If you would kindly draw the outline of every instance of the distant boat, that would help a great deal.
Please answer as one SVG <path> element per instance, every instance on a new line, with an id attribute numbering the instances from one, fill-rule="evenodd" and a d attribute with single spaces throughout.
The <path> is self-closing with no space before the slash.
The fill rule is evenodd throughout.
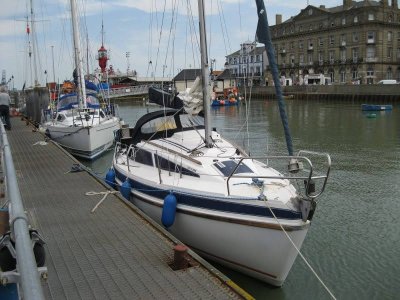
<path id="1" fill-rule="evenodd" d="M 366 104 L 362 104 L 362 111 L 379 111 L 392 110 L 392 105 L 378 105 Z"/>
<path id="2" fill-rule="evenodd" d="M 211 106 L 237 106 L 239 103 L 239 101 L 235 99 L 234 100 L 228 99 L 215 99 L 211 101 Z"/>

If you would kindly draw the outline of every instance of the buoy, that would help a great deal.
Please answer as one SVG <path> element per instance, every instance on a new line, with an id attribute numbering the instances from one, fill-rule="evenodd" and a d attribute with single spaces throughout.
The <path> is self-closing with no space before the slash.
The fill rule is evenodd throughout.
<path id="1" fill-rule="evenodd" d="M 174 224 L 176 212 L 177 200 L 173 193 L 171 191 L 164 199 L 164 201 L 162 213 L 162 218 L 161 220 L 163 225 L 167 228 L 168 228 Z"/>
<path id="2" fill-rule="evenodd" d="M 113 168 L 110 168 L 105 177 L 105 182 L 113 188 L 115 189 L 116 188 L 116 184 L 115 177 L 116 177 L 115 172 Z"/>
<path id="3" fill-rule="evenodd" d="M 122 184 L 120 188 L 120 193 L 121 191 L 122 196 L 128 200 L 130 199 L 131 187 L 131 183 L 130 185 L 129 180 L 127 177 L 126 179 L 123 184 Z"/>

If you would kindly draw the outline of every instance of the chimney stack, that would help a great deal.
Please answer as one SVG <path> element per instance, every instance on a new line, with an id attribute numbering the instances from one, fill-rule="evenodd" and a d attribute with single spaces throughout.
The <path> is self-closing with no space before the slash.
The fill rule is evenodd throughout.
<path id="1" fill-rule="evenodd" d="M 352 6 L 352 2 L 354 1 L 350 0 L 343 0 L 343 9 L 347 9 L 351 7 Z"/>
<path id="2" fill-rule="evenodd" d="M 282 15 L 280 14 L 276 14 L 276 25 L 278 25 L 282 23 Z"/>

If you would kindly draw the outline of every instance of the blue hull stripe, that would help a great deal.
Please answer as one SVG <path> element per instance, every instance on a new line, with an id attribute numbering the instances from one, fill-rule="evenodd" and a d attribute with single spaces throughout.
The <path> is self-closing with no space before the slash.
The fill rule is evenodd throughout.
<path id="1" fill-rule="evenodd" d="M 175 190 L 173 192 L 177 200 L 177 203 L 194 207 L 229 213 L 234 213 L 238 214 L 272 218 L 273 217 L 270 211 L 267 207 L 224 201 L 224 198 L 212 198 L 199 195 L 181 193 Z M 153 186 L 146 185 L 136 181 L 129 179 L 129 182 L 132 188 L 138 191 L 163 200 L 170 192 L 170 190 L 165 190 L 157 188 Z M 273 211 L 276 217 L 280 219 L 295 220 L 302 219 L 301 212 L 299 212 L 287 209 L 273 208 Z M 121 182 L 125 181 L 126 177 L 115 169 L 116 176 Z"/>

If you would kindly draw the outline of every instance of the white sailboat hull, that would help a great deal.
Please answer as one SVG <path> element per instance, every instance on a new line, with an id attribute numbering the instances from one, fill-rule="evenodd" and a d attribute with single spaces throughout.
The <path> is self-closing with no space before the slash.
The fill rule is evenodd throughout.
<path id="1" fill-rule="evenodd" d="M 244 217 L 239 214 L 216 212 L 178 204 L 174 223 L 168 230 L 181 241 L 206 258 L 275 286 L 282 286 L 298 254 L 296 250 L 274 219 Z M 162 226 L 163 199 L 159 199 L 143 193 L 132 190 L 131 201 L 147 215 Z M 294 220 L 290 226 L 285 226 L 288 234 L 299 250 L 305 238 L 310 224 L 310 221 Z"/>
<path id="2" fill-rule="evenodd" d="M 52 124 L 44 125 L 45 132 L 52 139 L 59 144 L 73 155 L 79 157 L 86 159 L 93 159 L 100 155 L 114 144 L 114 132 L 120 128 L 120 123 L 118 118 L 114 117 L 99 124 L 95 124 L 94 126 L 65 126 L 57 124 Z"/>

